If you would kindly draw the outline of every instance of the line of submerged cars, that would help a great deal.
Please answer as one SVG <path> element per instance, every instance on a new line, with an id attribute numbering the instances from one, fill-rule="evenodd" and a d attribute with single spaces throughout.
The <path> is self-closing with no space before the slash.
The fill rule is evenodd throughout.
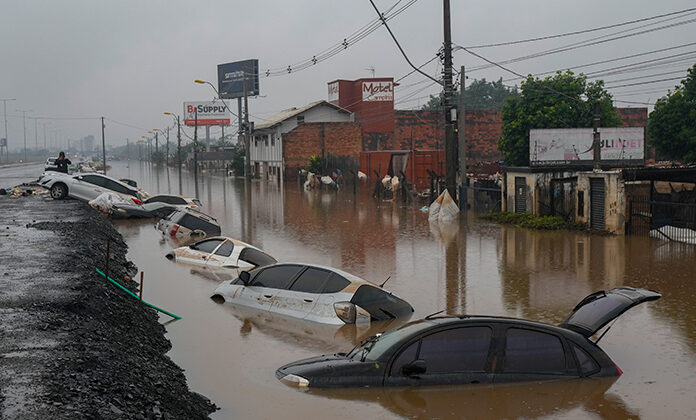
<path id="1" fill-rule="evenodd" d="M 370 337 L 352 350 L 293 362 L 276 369 L 276 377 L 285 384 L 301 388 L 364 387 L 494 383 L 559 379 L 620 376 L 622 371 L 597 344 L 604 334 L 592 342 L 591 337 L 632 307 L 662 297 L 658 292 L 625 286 L 590 294 L 577 304 L 565 320 L 557 326 L 523 319 L 489 316 L 429 316 Z M 377 285 L 338 269 L 305 263 L 282 263 L 262 250 L 241 241 L 221 236 L 209 237 L 175 249 L 165 255 L 167 259 L 204 268 L 213 273 L 227 273 L 225 278 L 213 292 L 212 299 L 219 303 L 227 302 L 261 313 L 271 313 L 320 324 L 337 325 L 349 324 L 368 325 L 372 322 L 405 318 L 413 313 L 412 305 Z M 68 196 L 87 201 L 109 188 L 131 200 L 115 208 L 114 217 L 163 217 L 156 226 L 165 235 L 178 238 L 196 235 L 220 235 L 220 227 L 215 219 L 198 211 L 201 203 L 194 199 L 164 195 L 145 198 L 134 185 L 97 174 L 62 175 L 56 176 L 43 174 L 40 184 L 50 189 L 52 197 L 58 199 Z M 148 203 L 169 205 L 173 210 L 167 214 L 150 212 Z"/>

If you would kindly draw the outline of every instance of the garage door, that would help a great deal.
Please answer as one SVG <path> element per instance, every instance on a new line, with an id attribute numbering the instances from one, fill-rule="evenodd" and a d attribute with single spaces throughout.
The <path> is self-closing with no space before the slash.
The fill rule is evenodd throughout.
<path id="1" fill-rule="evenodd" d="M 605 186 L 603 178 L 590 178 L 590 228 L 602 230 L 605 228 Z"/>

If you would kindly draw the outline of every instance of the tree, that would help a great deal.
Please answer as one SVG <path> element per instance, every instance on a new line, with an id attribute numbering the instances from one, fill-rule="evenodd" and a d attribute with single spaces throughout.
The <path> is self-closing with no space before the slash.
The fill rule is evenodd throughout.
<path id="1" fill-rule="evenodd" d="M 499 149 L 503 152 L 505 164 L 509 166 L 529 166 L 529 129 L 546 128 L 576 128 L 593 127 L 593 109 L 595 101 L 600 103 L 600 126 L 609 127 L 623 125 L 621 120 L 612 104 L 612 97 L 604 88 L 603 80 L 588 82 L 583 74 L 575 75 L 571 70 L 541 79 L 530 76 L 521 84 L 521 96 L 508 99 L 502 109 L 503 134 L 499 140 Z"/>
<path id="2" fill-rule="evenodd" d="M 676 86 L 674 92 L 669 92 L 666 96 L 659 99 L 649 117 L 648 130 L 651 145 L 655 146 L 657 151 L 668 158 L 678 160 L 689 163 L 696 162 L 696 64 L 687 71 L 687 77 L 681 81 L 681 86 Z"/>
<path id="3" fill-rule="evenodd" d="M 498 110 L 502 107 L 508 97 L 518 97 L 519 93 L 516 87 L 507 87 L 502 82 L 502 78 L 497 81 L 487 82 L 485 78 L 474 80 L 470 85 L 465 88 L 465 109 L 482 110 L 487 109 Z M 429 101 L 421 108 L 424 110 L 442 110 L 442 94 L 435 96 L 431 95 Z M 460 91 L 455 91 L 453 100 L 455 104 L 459 103 Z"/>

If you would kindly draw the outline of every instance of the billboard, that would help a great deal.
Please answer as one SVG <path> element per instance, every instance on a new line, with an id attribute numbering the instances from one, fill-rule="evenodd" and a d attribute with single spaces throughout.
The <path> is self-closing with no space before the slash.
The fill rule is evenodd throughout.
<path id="1" fill-rule="evenodd" d="M 370 82 L 362 82 L 362 100 L 367 102 L 374 101 L 393 101 L 394 93 L 393 82 L 389 81 L 372 81 Z"/>
<path id="2" fill-rule="evenodd" d="M 246 76 L 246 90 L 248 96 L 254 96 L 259 95 L 259 71 L 258 58 L 217 65 L 218 77 L 218 89 L 221 98 L 226 99 L 240 98 L 244 96 L 245 86 L 245 74 Z"/>
<path id="3" fill-rule="evenodd" d="M 591 164 L 593 160 L 593 128 L 578 128 L 562 129 L 530 129 L 530 165 L 535 166 L 545 166 L 565 164 L 579 164 L 584 165 Z M 643 164 L 646 146 L 644 136 L 644 127 L 608 127 L 599 129 L 600 135 L 601 161 L 612 164 Z"/>
<path id="4" fill-rule="evenodd" d="M 205 102 L 184 102 L 184 124 L 188 126 L 192 126 L 196 124 L 196 112 L 197 114 L 197 125 L 219 125 L 223 124 L 228 125 L 230 124 L 230 114 L 224 104 L 219 101 L 207 101 Z"/>
<path id="5" fill-rule="evenodd" d="M 328 102 L 337 102 L 339 99 L 339 81 L 335 81 L 328 84 Z"/>

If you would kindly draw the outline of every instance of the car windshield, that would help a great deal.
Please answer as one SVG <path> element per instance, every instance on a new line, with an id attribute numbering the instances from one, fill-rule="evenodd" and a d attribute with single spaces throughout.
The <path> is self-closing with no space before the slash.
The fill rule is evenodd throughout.
<path id="1" fill-rule="evenodd" d="M 428 322 L 417 322 L 412 324 L 408 324 L 395 329 L 390 330 L 385 333 L 376 335 L 368 339 L 359 346 L 355 348 L 348 353 L 347 357 L 354 360 L 369 361 L 376 361 L 388 350 L 395 344 L 408 337 L 422 330 L 432 327 L 432 324 Z"/>

